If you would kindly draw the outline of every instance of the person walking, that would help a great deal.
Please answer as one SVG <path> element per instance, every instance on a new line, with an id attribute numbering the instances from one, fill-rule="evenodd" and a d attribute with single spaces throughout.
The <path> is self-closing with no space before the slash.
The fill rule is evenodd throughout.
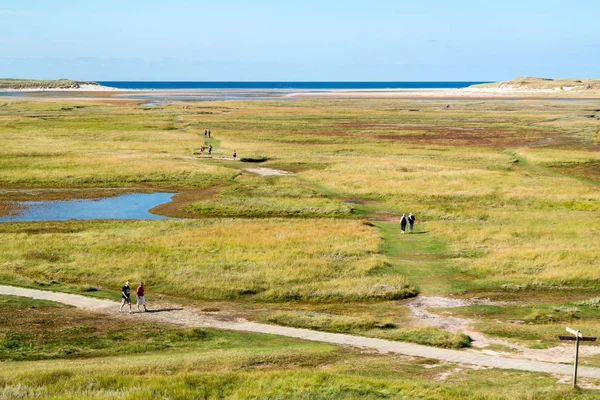
<path id="1" fill-rule="evenodd" d="M 410 212 L 408 218 L 409 229 L 409 233 L 413 233 L 414 224 L 416 219 L 414 215 L 411 213 Z"/>
<path id="2" fill-rule="evenodd" d="M 236 150 L 234 150 L 233 155 L 233 160 L 236 160 L 237 156 L 237 154 Z"/>
<path id="3" fill-rule="evenodd" d="M 122 288 L 122 299 L 120 308 L 119 312 L 123 312 L 122 310 L 125 303 L 128 303 L 129 307 L 129 313 L 132 313 L 131 306 L 131 289 L 129 285 L 129 284 L 128 280 Z"/>
<path id="4" fill-rule="evenodd" d="M 208 137 L 211 138 L 211 130 L 208 130 Z"/>
<path id="5" fill-rule="evenodd" d="M 207 135 L 207 131 L 205 128 L 204 133 L 205 138 Z"/>
<path id="6" fill-rule="evenodd" d="M 212 151 L 212 145 L 209 145 L 208 150 L 208 154 L 211 155 Z"/>
<path id="7" fill-rule="evenodd" d="M 140 283 L 136 290 L 137 303 L 137 307 L 138 311 L 142 311 L 140 309 L 140 305 L 142 305 L 144 309 L 144 313 L 145 312 L 147 311 L 145 298 L 144 295 L 144 284 L 145 283 L 141 282 Z"/>
<path id="8" fill-rule="evenodd" d="M 401 234 L 404 234 L 406 230 L 407 222 L 408 222 L 407 218 L 405 214 L 402 214 L 401 219 L 400 217 L 400 222 Z"/>

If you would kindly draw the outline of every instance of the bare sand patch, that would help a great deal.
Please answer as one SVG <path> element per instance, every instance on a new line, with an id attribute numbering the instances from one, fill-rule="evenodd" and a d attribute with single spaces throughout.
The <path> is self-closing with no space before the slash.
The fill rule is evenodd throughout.
<path id="1" fill-rule="evenodd" d="M 262 168 L 251 168 L 243 169 L 243 171 L 245 171 L 257 174 L 261 176 L 279 176 L 294 175 L 294 173 L 293 172 L 275 169 L 260 167 Z"/>

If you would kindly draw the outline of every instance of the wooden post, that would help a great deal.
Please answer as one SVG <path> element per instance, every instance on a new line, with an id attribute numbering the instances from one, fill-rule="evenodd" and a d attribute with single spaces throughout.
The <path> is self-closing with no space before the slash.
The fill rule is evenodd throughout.
<path id="1" fill-rule="evenodd" d="M 577 388 L 577 378 L 578 358 L 578 354 L 580 338 L 580 333 L 581 332 L 577 331 L 576 339 L 575 354 L 574 364 L 573 377 L 573 388 Z"/>
<path id="2" fill-rule="evenodd" d="M 574 335 L 576 337 L 569 336 L 565 336 L 559 335 L 559 339 L 562 340 L 572 341 L 576 341 L 575 352 L 574 364 L 573 369 L 573 380 L 572 382 L 573 388 L 577 388 L 577 377 L 578 361 L 578 357 L 579 347 L 580 341 L 596 341 L 597 337 L 583 337 L 580 331 L 575 330 L 567 327 L 566 331 Z"/>

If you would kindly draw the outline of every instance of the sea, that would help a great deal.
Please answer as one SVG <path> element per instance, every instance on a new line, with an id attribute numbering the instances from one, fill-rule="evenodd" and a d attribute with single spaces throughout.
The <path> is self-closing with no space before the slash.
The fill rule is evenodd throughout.
<path id="1" fill-rule="evenodd" d="M 153 89 L 157 90 L 174 89 L 278 89 L 328 90 L 343 89 L 436 89 L 463 88 L 474 84 L 489 83 L 478 81 L 423 81 L 419 82 L 415 81 L 385 82 L 339 82 L 334 81 L 324 82 L 292 81 L 243 81 L 233 82 L 199 81 L 195 82 L 189 81 L 98 81 L 99 84 L 123 89 Z"/>
<path id="2" fill-rule="evenodd" d="M 437 81 L 371 82 L 338 82 L 280 81 L 230 81 L 224 82 L 204 81 L 97 81 L 102 85 L 132 91 L 128 92 L 115 92 L 111 97 L 138 99 L 146 99 L 150 102 L 142 103 L 144 107 L 158 106 L 171 100 L 180 101 L 256 100 L 294 100 L 293 97 L 286 96 L 287 92 L 301 91 L 306 92 L 326 92 L 334 90 L 350 90 L 354 89 L 369 90 L 392 89 L 455 89 L 467 87 L 474 84 L 487 83 L 479 81 Z M 0 96 L 31 97 L 66 97 L 89 96 L 87 92 L 57 91 L 10 92 L 0 92 Z M 165 90 L 181 91 L 170 93 Z"/>

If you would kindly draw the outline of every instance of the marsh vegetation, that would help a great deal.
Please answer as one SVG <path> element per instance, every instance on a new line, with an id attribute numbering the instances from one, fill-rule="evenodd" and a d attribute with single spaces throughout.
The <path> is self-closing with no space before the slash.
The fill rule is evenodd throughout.
<path id="1" fill-rule="evenodd" d="M 487 334 L 532 346 L 553 346 L 555 329 L 568 321 L 589 327 L 598 319 L 591 306 L 578 306 L 579 312 L 564 311 L 578 302 L 597 298 L 600 221 L 598 106 L 592 101 L 525 100 L 521 101 L 467 100 L 445 102 L 430 100 L 364 100 L 219 102 L 160 105 L 142 108 L 134 100 L 71 102 L 0 102 L 0 214 L 11 212 L 9 201 L 93 196 L 135 191 L 166 190 L 180 193 L 180 200 L 161 210 L 190 219 L 154 221 L 105 221 L 0 223 L 0 281 L 7 283 L 83 292 L 93 295 L 117 297 L 122 280 L 145 280 L 154 296 L 243 312 L 245 317 L 286 325 L 340 332 L 349 332 L 456 348 L 469 345 L 466 338 L 414 323 L 400 300 L 420 293 L 517 302 L 515 307 L 480 306 L 446 311 L 478 320 L 476 327 Z M 413 378 L 430 397 L 492 397 L 491 387 L 509 397 L 532 396 L 493 384 L 497 371 L 463 372 L 449 388 L 427 383 L 421 361 L 407 362 L 353 354 L 322 345 L 308 344 L 256 354 L 240 346 L 225 355 L 208 351 L 194 356 L 177 352 L 178 343 L 167 328 L 156 346 L 171 346 L 162 350 L 143 343 L 123 345 L 157 352 L 131 360 L 134 365 L 148 364 L 148 377 L 157 390 L 166 383 L 161 363 L 169 363 L 180 398 L 195 393 L 182 388 L 188 380 L 198 386 L 223 388 L 225 376 L 235 383 L 227 393 L 270 396 L 303 385 L 308 393 L 327 393 L 318 381 L 340 390 L 327 398 L 359 395 L 341 388 L 367 389 L 363 397 L 393 397 L 414 389 Z M 90 384 L 71 372 L 84 366 L 76 359 L 65 364 L 55 386 L 34 376 L 28 364 L 19 364 L 3 381 L 9 388 L 22 381 L 32 393 L 59 393 Z M 112 382 L 101 387 L 136 397 L 143 389 L 115 378 L 123 371 L 114 355 L 90 349 L 84 342 L 80 354 L 112 360 L 97 373 Z M 293 171 L 295 175 L 263 177 L 242 171 L 249 164 L 226 159 L 235 148 L 242 158 L 261 159 L 261 167 Z M 416 235 L 397 235 L 396 215 L 411 211 L 418 216 Z M 554 386 L 550 378 L 531 375 L 518 380 L 525 388 L 534 380 L 545 397 Z M 202 144 L 212 144 L 214 158 L 199 158 L 195 153 Z M 47 350 L 6 359 L 46 358 Z M 412 378 L 397 383 L 391 370 L 401 371 Z M 277 381 L 275 393 L 255 384 Z M 50 364 L 35 364 L 52 374 L 60 373 Z M 360 357 L 361 366 L 348 366 L 348 357 Z M 480 388 L 459 380 L 487 380 Z M 202 370 L 208 359 L 220 373 Z M 207 127 L 213 131 L 210 139 L 201 134 Z M 271 365 L 269 372 L 256 365 Z M 98 335 L 110 338 L 109 330 Z"/>

